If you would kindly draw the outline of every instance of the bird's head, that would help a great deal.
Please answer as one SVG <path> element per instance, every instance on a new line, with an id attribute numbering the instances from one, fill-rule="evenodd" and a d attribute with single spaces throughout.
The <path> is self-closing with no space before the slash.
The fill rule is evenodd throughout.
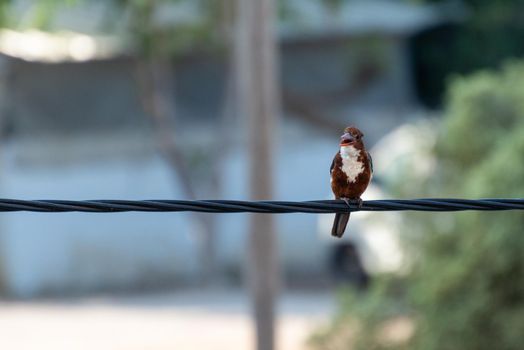
<path id="1" fill-rule="evenodd" d="M 363 144 L 363 138 L 364 136 L 362 132 L 357 128 L 353 126 L 350 126 L 346 128 L 345 127 L 344 132 L 340 138 L 340 146 L 342 147 L 353 146 L 358 149 L 362 149 L 364 147 Z"/>

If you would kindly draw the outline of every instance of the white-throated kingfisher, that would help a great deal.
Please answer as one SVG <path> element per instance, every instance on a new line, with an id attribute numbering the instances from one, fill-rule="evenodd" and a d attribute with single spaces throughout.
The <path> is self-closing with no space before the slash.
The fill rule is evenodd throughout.
<path id="1" fill-rule="evenodd" d="M 373 171 L 372 159 L 370 155 L 366 150 L 363 141 L 364 134 L 354 126 L 350 126 L 344 129 L 344 133 L 340 138 L 340 150 L 335 156 L 330 167 L 331 183 L 331 187 L 336 199 L 342 199 L 349 205 L 350 200 L 361 206 L 362 204 L 361 196 L 364 192 L 370 183 Z M 349 212 L 347 213 L 336 213 L 332 229 L 331 234 L 339 238 L 343 236 L 350 216 Z"/>

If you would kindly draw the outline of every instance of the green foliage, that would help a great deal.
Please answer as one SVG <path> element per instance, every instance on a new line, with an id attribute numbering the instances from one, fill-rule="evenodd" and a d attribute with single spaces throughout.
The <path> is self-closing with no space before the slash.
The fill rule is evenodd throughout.
<path id="1" fill-rule="evenodd" d="M 509 63 L 500 72 L 488 71 L 483 71 L 467 78 L 456 77 L 450 87 L 448 100 L 447 115 L 444 121 L 445 132 L 441 134 L 438 150 L 438 154 L 445 163 L 445 169 L 449 169 L 450 175 L 447 179 L 448 185 L 453 191 L 459 191 L 463 186 L 463 180 L 456 174 L 456 170 L 464 176 L 469 176 L 469 171 L 476 171 L 476 167 L 492 152 L 498 149 L 499 143 L 505 141 L 513 130 L 522 124 L 524 115 L 524 65 L 520 63 Z"/>
<path id="2" fill-rule="evenodd" d="M 225 4 L 232 5 L 231 1 L 217 2 L 213 0 L 203 0 L 195 1 L 191 4 L 197 7 L 198 17 L 183 21 L 174 21 L 159 23 L 155 20 L 155 15 L 162 11 L 174 11 L 168 7 L 184 3 L 192 3 L 184 0 L 114 0 L 120 10 L 129 14 L 129 25 L 125 34 L 137 49 L 139 54 L 146 56 L 166 57 L 175 56 L 197 49 L 218 49 L 220 42 L 216 31 L 223 25 Z"/>
<path id="3" fill-rule="evenodd" d="M 415 307 L 420 315 L 420 330 L 416 337 L 415 348 L 426 349 L 519 349 L 524 340 L 524 336 L 519 330 L 524 318 L 524 238 L 522 231 L 524 216 L 519 212 L 497 213 L 478 212 L 459 215 L 456 225 L 451 231 L 427 239 L 423 250 L 426 257 L 414 275 L 413 292 Z M 524 150 L 524 128 L 522 124 L 512 132 L 508 130 L 505 138 L 487 154 L 462 182 L 466 193 L 472 197 L 524 197 L 522 182 L 524 175 L 524 166 L 521 161 Z"/>
<path id="4" fill-rule="evenodd" d="M 344 336 L 345 331 L 332 325 L 315 338 L 314 346 L 319 349 L 388 349 L 453 350 L 521 349 L 524 342 L 522 327 L 524 320 L 524 217 L 521 212 L 480 212 L 408 215 L 409 225 L 406 229 L 417 227 L 420 239 L 414 242 L 419 253 L 408 276 L 402 281 L 391 280 L 374 285 L 370 294 L 354 297 L 344 305 L 341 318 L 351 319 L 354 331 L 351 340 Z M 455 78 L 449 90 L 448 104 L 439 138 L 434 151 L 440 170 L 427 181 L 425 189 L 421 188 L 420 196 L 437 191 L 459 197 L 481 198 L 492 197 L 524 197 L 524 63 L 513 62 L 505 65 L 500 72 L 484 71 L 465 78 Z M 380 335 L 385 323 L 399 314 L 409 316 L 415 327 L 414 335 L 402 343 L 385 344 Z M 393 283 L 403 285 L 404 291 L 399 294 Z"/>
<path id="5" fill-rule="evenodd" d="M 228 16 L 232 10 L 233 0 L 119 0 L 105 1 L 106 21 L 99 30 L 108 34 L 118 34 L 135 48 L 137 54 L 145 56 L 168 57 L 178 56 L 192 50 L 218 50 L 224 42 L 222 35 L 226 30 Z M 32 2 L 26 6 L 21 14 L 14 0 L 0 0 L 0 26 L 19 29 L 37 28 L 43 30 L 51 31 L 63 29 L 53 27 L 54 19 L 60 11 L 76 6 L 88 8 L 92 0 L 45 0 Z"/>
<path id="6" fill-rule="evenodd" d="M 44 30 L 51 30 L 52 21 L 56 13 L 60 8 L 72 6 L 76 5 L 82 1 L 87 1 L 85 0 L 44 0 L 27 3 L 24 7 L 16 6 L 20 4 L 15 0 L 0 0 L 0 27 L 21 29 L 36 28 Z M 20 12 L 22 8 L 24 10 Z"/>
<path id="7" fill-rule="evenodd" d="M 55 14 L 60 7 L 67 6 L 73 6 L 78 2 L 75 0 L 44 0 L 34 2 L 29 8 L 25 16 L 26 20 L 21 23 L 23 29 L 30 28 L 37 28 L 45 30 L 51 29 L 51 24 Z"/>
<path id="8" fill-rule="evenodd" d="M 11 2 L 11 0 L 0 0 L 0 27 L 5 27 L 8 25 L 9 21 L 9 13 Z"/>
<path id="9" fill-rule="evenodd" d="M 524 10 L 524 2 L 520 0 L 465 0 L 460 2 L 466 6 L 465 16 L 459 25 L 448 25 L 423 33 L 414 40 L 414 50 L 415 62 L 419 76 L 418 84 L 422 92 L 422 97 L 428 104 L 433 105 L 439 103 L 445 86 L 447 77 L 453 73 L 465 74 L 473 72 L 479 69 L 497 67 L 506 60 L 512 58 L 518 58 L 524 56 L 524 22 L 521 17 Z M 450 2 L 446 0 L 430 0 L 425 2 L 445 4 Z M 451 9 L 450 15 L 459 11 Z"/>
<path id="10" fill-rule="evenodd" d="M 399 281 L 388 276 L 384 276 L 374 282 L 373 288 L 365 295 L 353 289 L 343 289 L 339 295 L 339 307 L 338 312 L 328 326 L 314 334 L 310 340 L 310 344 L 313 348 L 334 350 L 353 349 L 379 350 L 384 349 L 391 349 L 395 347 L 383 334 L 382 328 L 389 323 L 398 319 L 406 308 L 405 294 Z"/>

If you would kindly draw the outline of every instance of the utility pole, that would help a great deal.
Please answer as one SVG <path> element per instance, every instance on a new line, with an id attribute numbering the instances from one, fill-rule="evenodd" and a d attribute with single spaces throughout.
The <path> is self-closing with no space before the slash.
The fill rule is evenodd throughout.
<path id="1" fill-rule="evenodd" d="M 237 12 L 235 50 L 236 70 L 238 81 L 238 91 L 237 98 L 240 114 L 246 118 L 249 167 L 250 198 L 254 200 L 270 199 L 273 195 L 273 159 L 276 131 L 278 127 L 279 103 L 278 99 L 279 93 L 277 80 L 277 50 L 274 0 L 237 0 Z M 247 278 L 251 292 L 253 309 L 256 326 L 256 350 L 273 350 L 275 346 L 275 303 L 277 295 L 279 275 L 276 240 L 272 215 L 253 214 L 250 219 L 250 233 L 248 244 L 249 262 L 247 271 Z"/>

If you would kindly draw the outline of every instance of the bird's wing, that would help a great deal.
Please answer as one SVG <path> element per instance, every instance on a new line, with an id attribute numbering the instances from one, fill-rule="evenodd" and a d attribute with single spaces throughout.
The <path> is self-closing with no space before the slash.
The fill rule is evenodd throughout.
<path id="1" fill-rule="evenodd" d="M 336 154 L 335 157 L 334 156 L 330 167 L 330 175 L 331 175 L 335 166 Z"/>
<path id="2" fill-rule="evenodd" d="M 371 168 L 371 173 L 373 173 L 373 161 L 371 156 L 369 152 L 367 152 L 368 159 L 370 168 Z"/>

